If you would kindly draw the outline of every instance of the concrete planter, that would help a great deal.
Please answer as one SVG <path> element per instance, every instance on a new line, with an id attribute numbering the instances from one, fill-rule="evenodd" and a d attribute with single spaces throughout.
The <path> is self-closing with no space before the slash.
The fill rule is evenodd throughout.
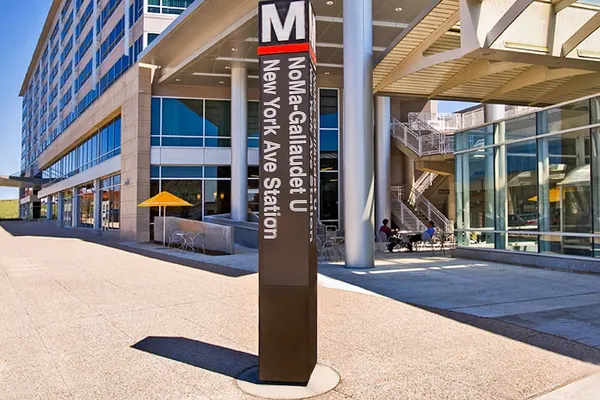
<path id="1" fill-rule="evenodd" d="M 232 227 L 228 226 L 223 226 L 200 221 L 170 217 L 164 218 L 166 225 L 166 238 L 165 242 L 168 243 L 171 236 L 174 232 L 179 231 L 189 234 L 194 233 L 204 233 L 206 237 L 204 244 L 206 250 L 221 252 L 229 254 L 234 254 L 234 231 Z M 154 241 L 162 243 L 163 239 L 163 217 L 155 217 L 154 224 L 155 230 Z M 199 238 L 198 241 L 194 243 L 196 247 L 201 247 Z"/>

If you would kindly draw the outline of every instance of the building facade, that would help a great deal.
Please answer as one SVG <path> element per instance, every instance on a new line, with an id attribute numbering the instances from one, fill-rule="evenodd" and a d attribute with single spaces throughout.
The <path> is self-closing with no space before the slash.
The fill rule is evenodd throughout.
<path id="1" fill-rule="evenodd" d="M 497 249 L 521 252 L 598 257 L 598 241 L 600 237 L 600 190 L 597 179 L 600 174 L 599 146 L 600 100 L 596 97 L 591 97 L 476 126 L 456 134 L 457 231 L 460 245 L 472 248 Z"/>
<path id="2" fill-rule="evenodd" d="M 259 127 L 257 33 L 258 0 L 54 0 L 22 86 L 23 112 L 21 179 L 39 179 L 39 184 L 21 191 L 22 216 L 55 220 L 62 226 L 117 231 L 124 240 L 150 241 L 155 210 L 140 209 L 137 204 L 165 189 L 194 204 L 191 208 L 167 210 L 170 215 L 198 219 L 217 214 L 230 214 L 231 219 L 243 221 L 258 208 Z M 479 214 L 475 201 L 468 218 L 464 213 L 465 180 L 462 163 L 458 170 L 462 180 L 456 179 L 455 166 L 471 148 L 459 147 L 480 142 L 452 136 L 457 116 L 437 116 L 435 99 L 459 100 L 542 107 L 600 91 L 599 45 L 596 39 L 598 5 L 590 1 L 438 0 L 427 2 L 374 0 L 312 1 L 316 16 L 317 78 L 319 106 L 319 220 L 345 230 L 347 266 L 372 267 L 374 231 L 384 217 L 404 229 L 419 231 L 430 218 L 446 231 L 452 231 L 456 220 L 463 231 L 489 227 L 492 209 Z M 507 213 L 527 221 L 534 207 L 519 199 Z M 478 109 L 457 117 L 477 126 L 482 114 Z M 483 135 L 484 155 L 502 141 Z M 484 164 L 485 175 L 492 164 Z M 479 152 L 472 156 L 479 163 Z"/>

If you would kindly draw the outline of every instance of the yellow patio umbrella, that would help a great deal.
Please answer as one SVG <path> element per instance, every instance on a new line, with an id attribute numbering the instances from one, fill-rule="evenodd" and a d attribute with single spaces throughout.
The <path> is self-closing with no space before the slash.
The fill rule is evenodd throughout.
<path id="1" fill-rule="evenodd" d="M 164 191 L 152 197 L 143 202 L 138 205 L 140 207 L 163 207 L 163 246 L 165 245 L 166 227 L 166 207 L 176 207 L 187 206 L 191 207 L 193 205 L 188 202 L 166 191 Z"/>
<path id="2" fill-rule="evenodd" d="M 554 188 L 550 189 L 548 193 L 549 201 L 551 203 L 555 203 L 560 201 L 560 190 L 559 186 Z M 532 197 L 527 200 L 534 202 L 536 202 L 538 198 L 536 195 Z"/>

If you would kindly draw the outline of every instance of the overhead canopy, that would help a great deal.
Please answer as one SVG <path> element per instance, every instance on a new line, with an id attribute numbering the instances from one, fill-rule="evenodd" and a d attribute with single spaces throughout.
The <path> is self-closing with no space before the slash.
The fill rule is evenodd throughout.
<path id="1" fill-rule="evenodd" d="M 374 92 L 382 94 L 399 94 L 407 96 L 538 106 L 558 103 L 600 92 L 600 7 L 589 2 L 570 0 L 503 0 L 489 1 L 434 0 L 398 37 L 377 60 L 374 72 Z"/>
<path id="2" fill-rule="evenodd" d="M 42 180 L 37 178 L 33 178 L 21 177 L 10 176 L 0 175 L 0 187 L 26 188 L 40 188 L 42 184 Z"/>

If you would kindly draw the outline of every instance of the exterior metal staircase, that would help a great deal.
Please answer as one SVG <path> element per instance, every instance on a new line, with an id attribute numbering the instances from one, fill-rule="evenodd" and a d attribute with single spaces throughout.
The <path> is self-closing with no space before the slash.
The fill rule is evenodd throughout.
<path id="1" fill-rule="evenodd" d="M 414 232 L 423 232 L 426 228 L 425 224 L 421 220 L 402 199 L 402 187 L 398 186 L 391 187 L 391 209 L 393 222 L 402 229 Z"/>
<path id="2" fill-rule="evenodd" d="M 423 195 L 433 184 L 438 175 L 437 173 L 425 171 L 409 190 L 407 203 L 403 202 L 402 187 L 392 187 L 392 212 L 396 225 L 408 230 L 415 231 L 424 230 L 427 221 L 432 220 L 443 232 L 452 232 L 454 227 L 452 222 Z M 411 113 L 407 123 L 403 123 L 392 118 L 391 129 L 391 135 L 420 157 L 431 155 L 449 154 L 454 152 L 454 135 L 442 133 L 421 119 L 419 113 Z M 446 127 L 451 126 L 457 118 L 451 116 L 447 118 L 449 122 L 444 122 Z M 459 127 L 459 121 L 455 125 Z"/>
<path id="3" fill-rule="evenodd" d="M 415 153 L 419 157 L 423 157 L 432 155 L 449 154 L 454 153 L 454 135 L 440 132 L 417 117 L 407 123 L 401 122 L 392 117 L 391 126 L 391 133 L 393 137 L 397 139 L 405 146 Z"/>

